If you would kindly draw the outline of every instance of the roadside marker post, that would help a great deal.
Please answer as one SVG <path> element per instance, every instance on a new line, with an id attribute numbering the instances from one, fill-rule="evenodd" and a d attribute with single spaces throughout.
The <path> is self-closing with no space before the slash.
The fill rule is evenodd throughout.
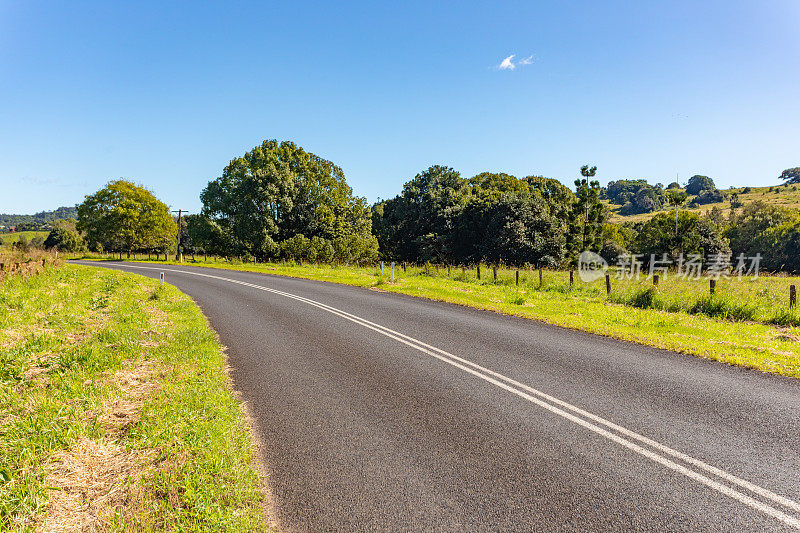
<path id="1" fill-rule="evenodd" d="M 716 284 L 716 280 L 712 278 L 709 281 L 709 287 L 710 295 L 711 295 L 715 294 Z"/>
<path id="2" fill-rule="evenodd" d="M 790 300 L 789 305 L 790 309 L 795 309 L 797 300 L 796 287 L 795 285 L 790 285 Z"/>
<path id="3" fill-rule="evenodd" d="M 395 261 L 391 262 L 390 269 L 391 274 L 389 275 L 391 276 L 390 281 L 393 282 L 394 282 L 395 278 Z"/>
<path id="4" fill-rule="evenodd" d="M 611 291 L 611 284 L 610 275 L 606 273 L 605 278 L 607 295 L 610 295 Z"/>
<path id="5" fill-rule="evenodd" d="M 161 272 L 160 275 L 160 284 L 163 284 L 164 280 L 164 272 Z"/>
<path id="6" fill-rule="evenodd" d="M 519 284 L 519 270 L 516 270 L 515 275 L 516 282 L 515 283 L 517 287 Z"/>
<path id="7" fill-rule="evenodd" d="M 383 276 L 384 272 L 384 263 L 382 260 L 380 263 L 381 272 L 381 276 Z"/>

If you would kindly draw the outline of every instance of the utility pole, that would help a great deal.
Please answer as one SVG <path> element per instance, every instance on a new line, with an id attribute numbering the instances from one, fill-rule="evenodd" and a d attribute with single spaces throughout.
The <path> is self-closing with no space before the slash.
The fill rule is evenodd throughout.
<path id="1" fill-rule="evenodd" d="M 184 210 L 181 209 L 177 210 L 178 216 L 178 223 L 177 242 L 177 246 L 175 260 L 178 261 L 180 260 L 181 248 L 181 233 L 182 235 L 181 226 L 181 221 Z M 172 212 L 176 212 L 174 209 Z"/>

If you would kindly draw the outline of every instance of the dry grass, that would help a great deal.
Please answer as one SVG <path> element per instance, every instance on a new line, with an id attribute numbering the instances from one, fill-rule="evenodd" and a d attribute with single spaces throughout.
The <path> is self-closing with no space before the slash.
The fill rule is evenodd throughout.
<path id="1" fill-rule="evenodd" d="M 130 489 L 136 485 L 135 479 L 152 467 L 157 454 L 155 449 L 126 450 L 123 438 L 131 427 L 138 423 L 145 402 L 152 396 L 164 374 L 164 366 L 157 361 L 127 361 L 122 369 L 104 374 L 103 380 L 119 388 L 120 395 L 104 405 L 101 413 L 92 416 L 103 429 L 104 436 L 96 439 L 81 438 L 70 448 L 56 454 L 51 458 L 47 485 L 53 490 L 44 517 L 37 517 L 34 522 L 43 523 L 42 530 L 50 532 L 92 532 L 109 530 L 116 516 L 125 512 L 131 498 Z"/>

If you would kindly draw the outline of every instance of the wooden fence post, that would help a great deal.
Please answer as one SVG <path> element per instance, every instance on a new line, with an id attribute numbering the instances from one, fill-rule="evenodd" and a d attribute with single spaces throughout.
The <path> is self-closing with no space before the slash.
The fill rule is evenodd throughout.
<path id="1" fill-rule="evenodd" d="M 570 270 L 569 274 L 570 274 L 569 278 L 569 282 L 570 286 L 573 286 L 574 282 L 574 271 L 572 270 Z"/>
<path id="2" fill-rule="evenodd" d="M 790 309 L 794 309 L 796 306 L 796 302 L 797 298 L 796 293 L 796 286 L 794 285 L 790 285 L 790 298 L 789 305 Z"/>
<path id="3" fill-rule="evenodd" d="M 610 295 L 611 291 L 611 284 L 610 275 L 608 274 L 605 275 L 606 287 L 607 295 Z"/>
<path id="4" fill-rule="evenodd" d="M 541 287 L 543 284 L 543 270 L 540 266 L 539 271 L 539 286 Z"/>
<path id="5" fill-rule="evenodd" d="M 516 282 L 517 287 L 519 284 L 519 270 L 516 270 L 515 274 Z"/>
<path id="6" fill-rule="evenodd" d="M 477 280 L 479 280 L 481 279 L 480 268 L 480 263 L 478 263 L 477 266 Z"/>
<path id="7" fill-rule="evenodd" d="M 493 267 L 493 277 L 494 281 L 497 281 L 497 267 L 495 264 Z"/>
<path id="8" fill-rule="evenodd" d="M 716 280 L 712 278 L 712 279 L 709 280 L 709 287 L 710 293 L 711 295 L 715 294 L 716 284 Z"/>
<path id="9" fill-rule="evenodd" d="M 654 287 L 657 287 L 659 283 L 659 274 L 658 276 L 657 274 L 653 276 L 653 283 Z"/>

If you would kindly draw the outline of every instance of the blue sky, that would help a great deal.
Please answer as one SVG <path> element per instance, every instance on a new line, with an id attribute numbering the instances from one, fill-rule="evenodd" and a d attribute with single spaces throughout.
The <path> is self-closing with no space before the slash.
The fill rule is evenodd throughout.
<path id="1" fill-rule="evenodd" d="M 800 165 L 800 3 L 795 1 L 551 2 L 236 3 L 142 2 L 0 2 L 0 212 L 28 213 L 77 203 L 113 178 L 124 177 L 144 184 L 172 207 L 199 211 L 199 191 L 232 160 L 265 139 L 291 140 L 342 167 L 355 192 L 371 201 L 396 195 L 404 182 L 432 164 L 450 165 L 468 177 L 484 170 L 555 177 L 570 185 L 582 163 L 597 164 L 599 179 L 640 178 L 666 183 L 698 173 L 712 176 L 719 186 L 775 184 L 782 169 Z M 498 68 L 511 54 L 516 68 Z"/>

